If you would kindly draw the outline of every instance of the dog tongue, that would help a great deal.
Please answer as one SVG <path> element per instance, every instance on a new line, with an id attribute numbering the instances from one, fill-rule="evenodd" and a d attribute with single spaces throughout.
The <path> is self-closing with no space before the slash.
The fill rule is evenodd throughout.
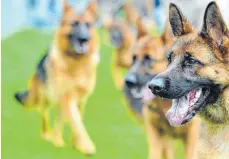
<path id="1" fill-rule="evenodd" d="M 185 114 L 187 114 L 189 105 L 188 100 L 184 97 L 180 97 L 182 98 L 172 100 L 172 105 L 171 107 L 166 114 L 166 118 L 167 118 L 171 126 L 178 126 L 182 125 L 182 122 L 183 124 Z"/>
<path id="2" fill-rule="evenodd" d="M 196 91 L 191 91 L 188 95 L 188 100 L 189 106 L 191 106 L 194 99 L 195 99 L 196 95 Z"/>
<path id="3" fill-rule="evenodd" d="M 82 52 L 84 53 L 88 52 L 88 47 L 89 49 L 88 44 L 87 42 L 83 43 L 82 44 Z"/>
<path id="4" fill-rule="evenodd" d="M 155 96 L 147 86 L 143 89 L 143 101 L 148 102 L 154 99 L 155 97 Z"/>

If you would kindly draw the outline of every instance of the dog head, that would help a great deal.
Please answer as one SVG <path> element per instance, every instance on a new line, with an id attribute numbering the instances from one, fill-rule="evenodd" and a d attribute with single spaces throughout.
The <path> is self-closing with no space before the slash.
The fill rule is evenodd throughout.
<path id="1" fill-rule="evenodd" d="M 129 3 L 126 3 L 116 11 L 110 19 L 112 19 L 108 28 L 110 36 L 111 41 L 112 43 L 117 49 L 126 47 L 130 47 L 134 42 L 138 36 L 138 33 L 141 32 L 142 29 L 138 27 L 138 24 L 140 20 L 139 16 L 137 12 L 133 6 Z M 123 11 L 125 15 L 125 18 L 119 17 L 117 15 L 119 11 Z"/>
<path id="2" fill-rule="evenodd" d="M 93 26 L 94 22 L 96 21 L 97 15 L 96 9 L 97 5 L 96 1 L 91 1 L 83 12 L 84 13 L 77 13 L 76 9 L 71 8 L 67 1 L 68 0 L 64 0 L 64 10 L 62 19 L 61 24 L 57 32 L 57 36 L 59 48 L 63 52 L 67 52 L 68 54 L 75 55 L 82 55 L 87 53 L 90 49 L 90 44 L 95 30 Z"/>
<path id="3" fill-rule="evenodd" d="M 142 107 L 143 102 L 147 102 L 151 101 L 154 97 L 147 85 L 150 80 L 155 76 L 166 69 L 167 65 L 166 53 L 166 49 L 170 42 L 172 38 L 166 28 L 166 32 L 160 37 L 153 37 L 149 35 L 140 38 L 137 43 L 134 50 L 133 56 L 132 65 L 127 73 L 125 78 L 125 82 L 124 91 L 131 104 L 131 106 L 138 109 Z"/>
<path id="4" fill-rule="evenodd" d="M 176 38 L 176 40 L 168 57 L 168 65 L 167 70 L 161 73 L 151 80 L 149 87 L 155 95 L 166 98 L 173 99 L 172 106 L 166 115 L 171 125 L 178 126 L 186 123 L 192 119 L 196 114 L 204 111 L 207 106 L 219 102 L 221 93 L 225 87 L 229 84 L 228 55 L 228 46 L 229 34 L 228 30 L 217 5 L 215 2 L 211 2 L 207 7 L 205 12 L 202 30 L 199 33 L 193 29 L 191 25 L 182 14 L 175 4 L 170 4 L 169 14 L 169 18 L 173 33 Z"/>
<path id="5" fill-rule="evenodd" d="M 137 31 L 134 26 L 132 27 L 130 26 L 126 20 L 117 20 L 119 21 L 114 21 L 112 25 L 110 26 L 109 31 L 110 39 L 114 47 L 117 49 L 125 47 L 131 47 L 135 40 L 136 39 L 135 34 Z"/>

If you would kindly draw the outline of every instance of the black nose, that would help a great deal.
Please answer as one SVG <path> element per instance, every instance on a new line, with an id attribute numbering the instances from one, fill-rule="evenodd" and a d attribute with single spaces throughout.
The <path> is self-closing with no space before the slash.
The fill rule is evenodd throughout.
<path id="1" fill-rule="evenodd" d="M 163 78 L 155 78 L 151 80 L 148 86 L 152 91 L 154 94 L 158 95 L 166 91 L 168 84 L 169 81 L 167 79 Z"/>
<path id="2" fill-rule="evenodd" d="M 137 77 L 134 75 L 130 75 L 126 77 L 125 80 L 126 85 L 129 87 L 133 86 L 137 84 Z"/>
<path id="3" fill-rule="evenodd" d="M 78 41 L 81 43 L 84 43 L 89 41 L 89 38 L 87 37 L 78 37 Z"/>

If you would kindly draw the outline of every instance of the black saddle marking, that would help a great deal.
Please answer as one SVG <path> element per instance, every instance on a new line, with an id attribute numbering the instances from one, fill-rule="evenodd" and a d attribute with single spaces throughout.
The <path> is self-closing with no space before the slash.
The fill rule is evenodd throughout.
<path id="1" fill-rule="evenodd" d="M 48 58 L 48 53 L 46 53 L 42 58 L 38 64 L 37 67 L 36 74 L 41 81 L 45 83 L 47 79 L 46 63 L 46 62 Z"/>

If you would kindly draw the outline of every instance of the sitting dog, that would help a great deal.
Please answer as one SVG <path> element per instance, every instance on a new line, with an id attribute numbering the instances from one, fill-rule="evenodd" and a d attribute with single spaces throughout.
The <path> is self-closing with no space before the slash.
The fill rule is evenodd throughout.
<path id="1" fill-rule="evenodd" d="M 92 1 L 89 4 L 82 14 L 78 14 L 65 0 L 64 5 L 64 11 L 61 23 L 55 35 L 53 43 L 49 52 L 42 59 L 39 63 L 36 71 L 32 77 L 28 90 L 23 92 L 19 92 L 15 94 L 16 99 L 27 108 L 37 108 L 41 113 L 43 122 L 42 129 L 42 137 L 47 140 L 51 141 L 56 146 L 64 146 L 64 142 L 62 136 L 62 128 L 64 121 L 67 121 L 71 128 L 73 135 L 73 146 L 85 154 L 92 154 L 96 152 L 95 147 L 88 134 L 84 126 L 82 116 L 84 104 L 88 97 L 92 92 L 95 86 L 96 74 L 96 68 L 98 61 L 99 54 L 98 53 L 98 37 L 95 28 L 93 24 L 96 18 L 96 2 Z M 57 113 L 55 117 L 54 128 L 52 132 L 49 131 L 49 125 L 48 121 L 49 117 L 48 110 L 52 104 L 57 111 Z"/>
<path id="2" fill-rule="evenodd" d="M 192 120 L 194 116 L 198 114 L 202 117 L 203 125 L 201 131 L 201 136 L 199 146 L 199 159 L 225 159 L 229 158 L 229 31 L 217 5 L 216 2 L 210 2 L 205 11 L 202 30 L 198 33 L 186 19 L 176 5 L 170 3 L 170 23 L 172 27 L 173 33 L 176 39 L 168 59 L 169 63 L 168 68 L 162 73 L 161 73 L 151 80 L 149 86 L 153 93 L 156 95 L 164 98 L 173 99 L 173 103 L 166 116 L 172 126 L 180 126 L 185 124 Z"/>
<path id="3" fill-rule="evenodd" d="M 168 63 L 166 57 L 167 51 L 170 47 L 172 43 L 172 36 L 170 33 L 169 25 L 166 25 L 166 28 L 162 36 L 158 37 L 153 37 L 147 34 L 138 40 L 133 57 L 133 61 L 132 65 L 127 74 L 125 80 L 125 93 L 128 100 L 133 110 L 138 117 L 143 120 L 148 138 L 149 148 L 149 152 L 148 159 L 161 159 L 164 155 L 168 159 L 175 159 L 174 147 L 175 149 L 175 144 L 174 140 L 177 138 L 181 138 L 185 146 L 186 155 L 186 159 L 196 159 L 196 154 L 195 152 L 197 144 L 197 140 L 199 136 L 199 126 L 200 122 L 198 118 L 191 123 L 181 128 L 173 128 L 166 119 L 165 113 L 171 105 L 171 100 L 164 100 L 159 98 L 155 98 L 152 94 L 150 90 L 147 85 L 152 78 L 166 69 Z"/>

